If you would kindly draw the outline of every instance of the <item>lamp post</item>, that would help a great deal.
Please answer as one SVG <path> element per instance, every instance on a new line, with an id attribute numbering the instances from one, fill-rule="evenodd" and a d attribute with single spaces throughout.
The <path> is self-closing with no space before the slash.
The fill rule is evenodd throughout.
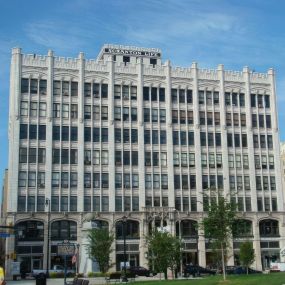
<path id="1" fill-rule="evenodd" d="M 122 282 L 128 282 L 128 280 L 126 274 L 126 230 L 127 218 L 125 215 L 122 219 L 123 229 L 123 233 L 124 249 L 124 275 L 122 279 Z"/>
<path id="2" fill-rule="evenodd" d="M 45 204 L 47 208 L 48 206 L 48 218 L 47 225 L 48 229 L 47 230 L 47 256 L 46 254 L 47 258 L 46 261 L 47 267 L 46 272 L 46 276 L 49 277 L 49 254 L 50 250 L 49 247 L 50 231 L 50 200 L 51 199 L 47 198 L 45 200 Z"/>
<path id="3" fill-rule="evenodd" d="M 77 248 L 77 252 L 76 256 L 77 254 L 76 259 L 76 273 L 78 276 L 79 270 L 79 251 L 80 245 L 78 242 L 76 246 Z"/>

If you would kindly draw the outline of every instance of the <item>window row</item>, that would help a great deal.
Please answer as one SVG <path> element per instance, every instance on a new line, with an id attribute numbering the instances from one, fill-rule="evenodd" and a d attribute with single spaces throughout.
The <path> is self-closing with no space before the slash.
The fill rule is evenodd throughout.
<path id="1" fill-rule="evenodd" d="M 195 153 L 188 153 L 188 154 L 185 152 L 178 153 L 180 152 L 174 152 L 173 155 L 173 165 L 176 167 L 180 167 L 178 166 L 185 167 L 195 167 Z"/>
<path id="2" fill-rule="evenodd" d="M 255 165 L 255 169 L 273 169 L 275 168 L 274 163 L 274 156 L 272 155 L 268 155 L 268 158 L 267 155 L 255 155 L 254 157 Z"/>
<path id="3" fill-rule="evenodd" d="M 202 153 L 201 156 L 201 167 L 204 168 L 222 168 L 222 154 L 216 153 L 211 153 L 205 154 L 207 153 Z"/>
<path id="4" fill-rule="evenodd" d="M 22 163 L 36 163 L 45 164 L 46 160 L 46 149 L 44 148 L 34 148 L 20 147 L 19 152 L 19 162 Z"/>
<path id="5" fill-rule="evenodd" d="M 46 115 L 47 107 L 45 102 L 30 102 L 30 104 L 26 101 L 21 101 L 20 106 L 20 115 L 26 117 L 26 116 L 35 117 L 39 116 L 40 117 L 46 117 Z"/>
<path id="6" fill-rule="evenodd" d="M 54 141 L 77 141 L 78 139 L 78 129 L 77 127 L 67 126 L 53 126 L 53 132 L 52 137 Z"/>
<path id="7" fill-rule="evenodd" d="M 108 120 L 108 106 L 101 106 L 101 107 L 97 105 L 92 105 L 94 106 L 89 105 L 85 105 L 84 108 L 84 119 L 93 119 L 93 121 L 98 121 L 102 120 L 104 121 Z M 93 118 L 92 116 L 93 113 Z"/>
<path id="8" fill-rule="evenodd" d="M 146 196 L 145 199 L 145 205 L 147 208 L 150 207 L 167 207 L 168 205 L 168 197 L 152 197 Z"/>
<path id="9" fill-rule="evenodd" d="M 235 134 L 229 133 L 227 133 L 227 143 L 228 147 L 233 147 L 237 148 L 242 147 L 246 147 L 248 146 L 247 139 L 247 134 L 233 133 Z"/>
<path id="10" fill-rule="evenodd" d="M 71 118 L 72 119 L 77 119 L 78 117 L 78 105 L 76 104 L 67 104 L 53 103 L 53 118 L 58 118 L 67 119 Z"/>
<path id="11" fill-rule="evenodd" d="M 77 164 L 78 162 L 78 153 L 77 149 L 67 149 L 61 148 L 63 149 L 53 148 L 52 153 L 52 163 L 55 164 Z"/>
<path id="12" fill-rule="evenodd" d="M 274 176 L 256 176 L 256 190 L 261 191 L 261 190 L 268 191 L 268 190 L 275 191 L 276 189 L 276 181 Z"/>
<path id="13" fill-rule="evenodd" d="M 226 125 L 229 126 L 233 126 L 240 127 L 238 126 L 245 127 L 246 125 L 246 114 L 244 113 L 238 114 L 240 113 L 228 113 L 227 111 L 226 116 Z"/>
<path id="14" fill-rule="evenodd" d="M 138 152 L 136 151 L 126 151 L 116 150 L 115 153 L 115 165 L 118 166 L 125 165 L 123 166 L 129 165 L 134 166 L 138 166 Z"/>
<path id="15" fill-rule="evenodd" d="M 145 174 L 145 188 L 148 189 L 168 189 L 168 175 L 166 174 L 161 174 L 154 173 L 150 174 Z"/>
<path id="16" fill-rule="evenodd" d="M 234 106 L 244 107 L 245 105 L 245 94 L 243 93 L 229 92 L 225 92 L 225 105 L 228 106 Z"/>
<path id="17" fill-rule="evenodd" d="M 53 95 L 56 96 L 78 96 L 78 82 L 62 81 L 56 80 L 54 81 L 53 82 Z"/>
<path id="18" fill-rule="evenodd" d="M 108 150 L 95 150 L 95 148 L 92 152 L 89 148 L 89 150 L 84 150 L 84 164 L 87 165 L 92 165 L 90 164 L 97 165 L 108 165 L 109 161 L 109 159 Z"/>
<path id="19" fill-rule="evenodd" d="M 127 122 L 129 121 L 136 122 L 137 120 L 137 108 L 122 107 L 115 107 L 114 110 L 114 120 L 117 121 L 123 121 Z"/>
<path id="20" fill-rule="evenodd" d="M 194 196 L 189 199 L 189 197 L 175 197 L 175 209 L 179 211 L 187 211 L 196 212 L 197 210 L 197 197 Z M 189 229 L 184 228 L 184 232 L 185 232 Z M 194 230 L 193 228 L 193 233 L 194 231 L 196 232 L 198 230 Z M 190 204 L 189 202 L 190 199 Z"/>
<path id="21" fill-rule="evenodd" d="M 243 168 L 245 169 L 249 169 L 249 159 L 247 154 L 228 154 L 228 164 L 229 168 L 234 169 L 232 168 L 239 169 Z"/>
<path id="22" fill-rule="evenodd" d="M 244 176 L 239 175 L 235 176 L 231 175 L 230 174 L 229 179 L 230 190 L 238 190 L 238 191 L 243 189 L 246 190 L 250 190 L 250 177 L 246 175 Z"/>
<path id="23" fill-rule="evenodd" d="M 257 200 L 257 210 L 260 212 L 264 211 L 268 212 L 272 211 L 276 211 L 278 210 L 277 203 L 277 199 L 275 198 L 263 197 L 258 197 Z M 277 233 L 278 231 L 278 225 L 277 227 Z M 267 231 L 267 229 L 264 230 Z"/>
<path id="24" fill-rule="evenodd" d="M 208 112 L 200 111 L 199 114 L 199 123 L 200 125 L 204 125 L 213 126 L 211 125 L 219 126 L 220 124 L 220 113 L 218 112 Z"/>
<path id="25" fill-rule="evenodd" d="M 99 188 L 108 189 L 109 187 L 109 174 L 107 173 L 99 173 L 97 172 L 92 175 L 88 172 L 84 173 L 84 187 L 87 188 L 91 188 L 92 182 L 93 179 L 93 188 Z M 91 179 L 92 177 L 92 181 Z"/>
<path id="26" fill-rule="evenodd" d="M 192 90 L 190 89 L 184 90 L 186 89 L 176 89 L 172 88 L 171 91 L 171 99 L 172 103 L 178 103 L 176 102 L 183 103 L 192 104 L 193 102 L 193 97 Z"/>
<path id="27" fill-rule="evenodd" d="M 114 99 L 133 100 L 137 100 L 137 86 L 121 85 L 114 85 Z"/>
<path id="28" fill-rule="evenodd" d="M 231 199 L 230 199 L 232 204 L 236 205 L 236 210 L 239 211 L 244 211 L 248 212 L 252 211 L 251 202 L 251 197 L 231 197 Z M 240 226 L 239 229 L 240 231 Z M 243 226 L 245 226 L 244 224 Z"/>
<path id="29" fill-rule="evenodd" d="M 46 95 L 47 89 L 47 81 L 42 79 L 38 80 L 39 79 L 34 79 L 22 78 L 21 81 L 21 93 L 24 94 L 24 93 L 37 94 Z"/>
<path id="30" fill-rule="evenodd" d="M 144 122 L 151 122 L 156 123 L 160 122 L 161 123 L 165 123 L 166 121 L 166 110 L 164 109 L 159 109 L 159 110 L 154 108 L 150 109 L 151 108 L 144 108 Z"/>
<path id="31" fill-rule="evenodd" d="M 253 142 L 254 148 L 264 148 L 273 149 L 273 140 L 272 135 L 265 135 L 259 134 L 261 135 L 253 135 Z"/>
<path id="32" fill-rule="evenodd" d="M 196 176 L 191 174 L 192 175 L 181 174 L 183 175 L 177 174 L 175 174 L 174 177 L 174 189 L 177 190 L 183 189 L 185 190 L 192 189 L 196 189 Z"/>
<path id="33" fill-rule="evenodd" d="M 261 95 L 251 94 L 251 107 L 256 107 L 261 108 L 265 107 L 266 108 L 270 108 L 270 96 L 268 95 Z"/>
<path id="34" fill-rule="evenodd" d="M 134 173 L 130 174 L 131 173 L 116 173 L 115 176 L 115 188 L 118 189 L 138 189 L 139 187 L 139 175 Z"/>
<path id="35" fill-rule="evenodd" d="M 144 101 L 148 101 L 150 100 L 154 102 L 158 101 L 161 102 L 165 102 L 165 88 L 149 87 L 143 87 L 143 99 Z"/>
<path id="36" fill-rule="evenodd" d="M 45 172 L 40 172 L 32 171 L 26 172 L 28 171 L 21 171 L 19 172 L 18 181 L 18 187 L 32 187 L 45 188 Z"/>
<path id="37" fill-rule="evenodd" d="M 65 188 L 76 188 L 78 184 L 78 177 L 77 172 L 52 172 L 52 187 L 55 188 L 60 188 L 58 187 Z"/>
<path id="38" fill-rule="evenodd" d="M 219 105 L 219 92 L 217 91 L 211 91 L 205 90 L 207 91 L 201 90 L 199 90 L 198 93 L 198 100 L 200 105 L 205 105 L 203 104 L 209 105 L 209 106 L 214 104 L 215 105 Z"/>
<path id="39" fill-rule="evenodd" d="M 39 125 L 29 124 L 31 125 L 25 124 L 20 124 L 20 139 L 41 140 L 46 140 L 46 125 Z"/>
<path id="40" fill-rule="evenodd" d="M 108 128 L 98 128 L 84 127 L 84 141 L 87 142 L 108 142 Z"/>
<path id="41" fill-rule="evenodd" d="M 109 197 L 107 196 L 102 196 L 101 198 L 98 196 L 93 196 L 93 200 L 91 196 L 84 196 L 84 211 L 91 212 L 95 211 L 100 212 L 108 212 L 109 210 Z M 92 202 L 94 203 L 91 203 Z"/>
<path id="42" fill-rule="evenodd" d="M 167 140 L 166 131 L 164 130 L 144 130 L 144 144 L 167 144 Z"/>
<path id="43" fill-rule="evenodd" d="M 108 98 L 108 84 L 90 83 L 86 83 L 88 82 L 84 83 L 84 96 L 86 97 L 90 97 L 91 95 L 91 93 L 94 98 Z"/>
<path id="44" fill-rule="evenodd" d="M 119 128 L 115 128 L 115 143 L 133 143 L 137 143 L 138 141 L 138 130 L 136 129 L 128 129 L 124 128 L 124 129 Z"/>
<path id="45" fill-rule="evenodd" d="M 145 154 L 145 166 L 156 166 L 167 167 L 167 153 L 165 152 L 155 152 L 157 151 L 150 152 L 146 151 Z"/>
<path id="46" fill-rule="evenodd" d="M 258 114 L 252 114 L 252 127 L 257 128 L 257 127 L 261 128 L 265 128 L 265 127 L 270 129 L 272 127 L 271 120 L 271 115 L 266 115 L 262 114 L 256 115 Z"/>
<path id="47" fill-rule="evenodd" d="M 125 211 L 139 211 L 139 197 L 133 196 L 132 198 L 129 196 L 123 196 L 125 197 L 120 196 L 116 196 L 115 199 L 115 211 L 120 211 L 118 212 Z M 135 234 L 131 237 L 134 238 L 139 238 L 139 234 Z M 139 232 L 138 228 L 136 227 L 137 228 L 132 230 L 132 231 L 137 232 Z M 127 227 L 130 226 L 127 222 Z M 121 236 L 123 236 L 122 233 Z M 121 231 L 123 230 L 122 228 Z M 138 227 L 138 224 L 137 225 Z"/>
<path id="48" fill-rule="evenodd" d="M 211 188 L 212 189 L 223 189 L 223 175 L 202 175 L 202 189 L 206 190 L 207 189 Z"/>
<path id="49" fill-rule="evenodd" d="M 205 146 L 211 147 L 215 147 L 213 146 L 220 147 L 221 145 L 221 133 L 204 132 L 200 132 L 200 145 L 203 147 L 207 147 Z"/>
<path id="50" fill-rule="evenodd" d="M 195 144 L 194 139 L 194 132 L 191 132 L 193 131 L 187 133 L 186 131 L 173 131 L 173 145 L 186 145 L 193 146 Z"/>

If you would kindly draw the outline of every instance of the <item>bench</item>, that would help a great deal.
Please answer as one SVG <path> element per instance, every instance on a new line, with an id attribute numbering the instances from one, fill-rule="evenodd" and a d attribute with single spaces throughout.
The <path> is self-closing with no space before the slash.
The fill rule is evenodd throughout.
<path id="1" fill-rule="evenodd" d="M 107 284 L 113 283 L 117 284 L 115 283 L 120 283 L 121 281 L 121 273 L 118 273 L 114 272 L 116 273 L 111 273 L 110 276 L 105 278 Z"/>

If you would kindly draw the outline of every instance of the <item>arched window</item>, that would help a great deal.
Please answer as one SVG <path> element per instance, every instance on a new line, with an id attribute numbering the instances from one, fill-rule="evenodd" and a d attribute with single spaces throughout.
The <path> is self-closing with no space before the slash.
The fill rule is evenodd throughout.
<path id="1" fill-rule="evenodd" d="M 176 223 L 176 236 L 180 236 L 180 234 L 182 238 L 193 238 L 198 236 L 198 225 L 197 221 L 191 220 L 182 220 L 177 222 Z"/>
<path id="2" fill-rule="evenodd" d="M 251 237 L 253 236 L 252 227 L 252 222 L 248 220 L 243 219 L 239 219 L 235 221 L 233 225 L 233 237 L 237 238 L 240 237 Z"/>
<path id="3" fill-rule="evenodd" d="M 97 228 L 97 229 L 101 228 L 99 229 L 104 228 L 109 229 L 109 223 L 105 221 L 96 219 L 97 220 L 92 220 L 91 223 L 91 225 L 93 229 Z"/>
<path id="4" fill-rule="evenodd" d="M 18 241 L 43 241 L 44 239 L 44 226 L 43 222 L 37 221 L 22 221 L 24 222 L 20 222 L 15 226 L 16 230 L 16 237 Z"/>
<path id="5" fill-rule="evenodd" d="M 260 236 L 263 237 L 279 237 L 279 228 L 278 221 L 270 219 L 268 219 L 260 221 L 259 226 Z"/>
<path id="6" fill-rule="evenodd" d="M 64 220 L 60 220 L 62 221 L 56 221 L 51 224 L 51 239 L 54 240 L 77 240 L 77 226 L 76 222 L 72 221 Z"/>
<path id="7" fill-rule="evenodd" d="M 119 220 L 116 224 L 116 239 L 123 239 L 124 237 L 124 228 L 125 230 L 125 235 L 126 239 L 139 239 L 139 222 L 131 220 L 127 220 L 126 222 L 120 221 Z"/>

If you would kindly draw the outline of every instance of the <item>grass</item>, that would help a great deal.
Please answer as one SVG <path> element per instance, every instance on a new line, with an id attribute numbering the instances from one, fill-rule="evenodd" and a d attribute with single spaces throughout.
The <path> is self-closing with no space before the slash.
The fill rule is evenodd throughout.
<path id="1" fill-rule="evenodd" d="M 143 285 L 156 285 L 160 284 L 175 285 L 281 285 L 285 284 L 285 273 L 273 273 L 269 274 L 263 274 L 241 275 L 233 275 L 227 276 L 227 280 L 224 282 L 222 276 L 206 277 L 200 279 L 178 280 L 167 280 L 155 281 L 135 282 L 136 284 Z"/>

